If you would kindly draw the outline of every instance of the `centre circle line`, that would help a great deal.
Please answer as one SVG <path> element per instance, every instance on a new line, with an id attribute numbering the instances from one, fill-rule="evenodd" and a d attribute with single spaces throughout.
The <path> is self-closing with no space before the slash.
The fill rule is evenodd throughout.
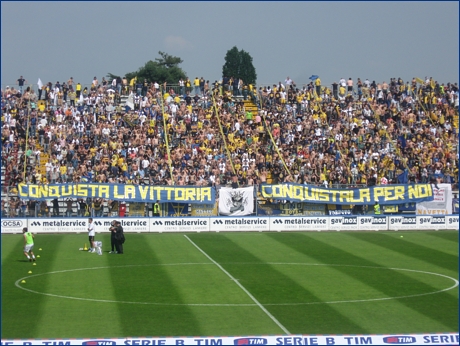
<path id="1" fill-rule="evenodd" d="M 75 297 L 36 291 L 20 285 L 20 281 L 35 277 L 47 275 L 79 271 L 115 268 L 140 267 L 165 266 L 205 265 L 214 265 L 214 263 L 205 262 L 207 263 L 177 263 L 155 264 L 143 264 L 114 266 L 94 267 L 70 269 L 30 275 L 19 279 L 15 282 L 15 286 L 20 289 L 36 294 L 59 298 L 75 300 L 108 303 L 136 304 L 141 305 L 176 306 L 191 306 L 228 307 L 237 307 L 258 306 L 254 303 L 243 304 L 207 303 L 168 303 L 140 302 L 100 299 Z M 294 306 L 307 305 L 330 304 L 367 302 L 380 301 L 418 297 L 440 293 L 451 290 L 459 286 L 459 281 L 449 276 L 442 274 L 425 271 L 401 268 L 392 268 L 373 266 L 364 266 L 340 264 L 304 263 L 289 263 L 275 262 L 259 263 L 237 262 L 221 264 L 226 265 L 289 265 L 308 266 L 349 267 L 403 271 L 439 276 L 454 281 L 454 285 L 444 289 L 436 291 L 411 295 L 395 297 L 389 297 L 365 299 L 332 301 L 311 302 L 289 303 L 264 303 L 263 306 Z"/>

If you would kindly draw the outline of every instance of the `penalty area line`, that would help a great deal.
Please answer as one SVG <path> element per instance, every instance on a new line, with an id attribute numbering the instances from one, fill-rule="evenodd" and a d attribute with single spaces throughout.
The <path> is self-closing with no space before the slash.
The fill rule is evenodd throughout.
<path id="1" fill-rule="evenodd" d="M 254 296 L 236 279 L 228 272 L 218 263 L 214 260 L 203 250 L 197 245 L 186 235 L 183 236 L 197 249 L 204 255 L 222 271 L 233 281 L 243 290 L 266 315 L 282 329 L 285 334 L 290 335 L 291 333 L 272 315 Z"/>

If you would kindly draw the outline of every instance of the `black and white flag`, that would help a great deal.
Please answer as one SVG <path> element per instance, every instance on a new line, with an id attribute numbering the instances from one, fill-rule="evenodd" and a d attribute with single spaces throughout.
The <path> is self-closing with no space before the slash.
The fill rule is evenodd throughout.
<path id="1" fill-rule="evenodd" d="M 219 214 L 229 216 L 238 216 L 249 215 L 254 213 L 254 187 L 252 186 L 250 187 L 233 189 L 231 188 L 221 188 L 219 191 L 220 195 L 219 200 Z"/>

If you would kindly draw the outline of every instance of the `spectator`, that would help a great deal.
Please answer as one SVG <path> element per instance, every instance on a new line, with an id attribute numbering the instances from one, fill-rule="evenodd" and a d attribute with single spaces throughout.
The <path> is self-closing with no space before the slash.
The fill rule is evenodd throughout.
<path id="1" fill-rule="evenodd" d="M 226 90 L 217 81 L 211 91 L 206 86 L 192 97 L 190 80 L 184 81 L 184 100 L 170 92 L 162 98 L 158 83 L 151 84 L 139 98 L 135 110 L 124 111 L 120 105 L 120 92 L 97 87 L 93 91 L 86 89 L 84 104 L 80 104 L 68 81 L 70 105 L 64 102 L 64 95 L 51 99 L 52 89 L 48 82 L 45 108 L 30 111 L 30 132 L 26 139 L 29 105 L 10 88 L 3 92 L 2 157 L 6 158 L 5 185 L 14 187 L 26 167 L 26 181 L 42 184 L 50 183 L 94 181 L 102 183 L 124 183 L 166 185 L 229 185 L 236 180 L 240 186 L 262 181 L 319 184 L 327 183 L 329 187 L 351 184 L 397 184 L 397 176 L 408 167 L 410 179 L 415 182 L 427 182 L 436 175 L 444 182 L 458 184 L 457 128 L 453 126 L 454 117 L 458 115 L 458 87 L 451 83 L 432 88 L 427 84 L 419 85 L 392 78 L 390 84 L 357 80 L 358 90 L 356 96 L 343 77 L 330 88 L 322 84 L 319 95 L 312 82 L 298 90 L 286 77 L 285 86 L 281 83 L 259 87 L 259 92 L 251 85 L 242 85 L 243 96 L 259 100 L 257 111 L 249 111 L 233 94 L 241 79 L 234 78 L 232 91 Z M 33 170 L 42 151 L 51 155 L 44 176 Z M 25 150 L 26 140 L 29 150 L 26 162 L 11 155 L 15 142 Z M 91 206 L 80 200 L 77 214 L 82 217 Z M 114 81 L 121 91 L 122 80 L 118 76 Z M 209 108 L 213 96 L 217 107 Z M 230 88 L 230 78 L 221 81 Z M 39 207 L 41 216 L 46 213 Z"/>

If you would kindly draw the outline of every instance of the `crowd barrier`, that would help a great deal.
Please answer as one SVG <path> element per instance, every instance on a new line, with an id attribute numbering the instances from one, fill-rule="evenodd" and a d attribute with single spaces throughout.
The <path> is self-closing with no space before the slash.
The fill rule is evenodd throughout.
<path id="1" fill-rule="evenodd" d="M 206 217 L 170 218 L 166 217 L 140 218 L 94 218 L 94 222 L 97 233 L 108 232 L 112 221 L 117 220 L 121 221 L 125 233 L 200 232 L 222 232 L 275 231 L 279 232 L 284 231 L 389 231 L 412 230 L 459 230 L 459 215 L 398 215 L 386 216 L 382 215 L 366 216 L 359 216 L 345 215 L 343 216 L 278 217 Z M 88 218 L 29 218 L 1 219 L 1 234 L 22 233 L 23 227 L 27 227 L 33 233 L 87 233 Z"/>

